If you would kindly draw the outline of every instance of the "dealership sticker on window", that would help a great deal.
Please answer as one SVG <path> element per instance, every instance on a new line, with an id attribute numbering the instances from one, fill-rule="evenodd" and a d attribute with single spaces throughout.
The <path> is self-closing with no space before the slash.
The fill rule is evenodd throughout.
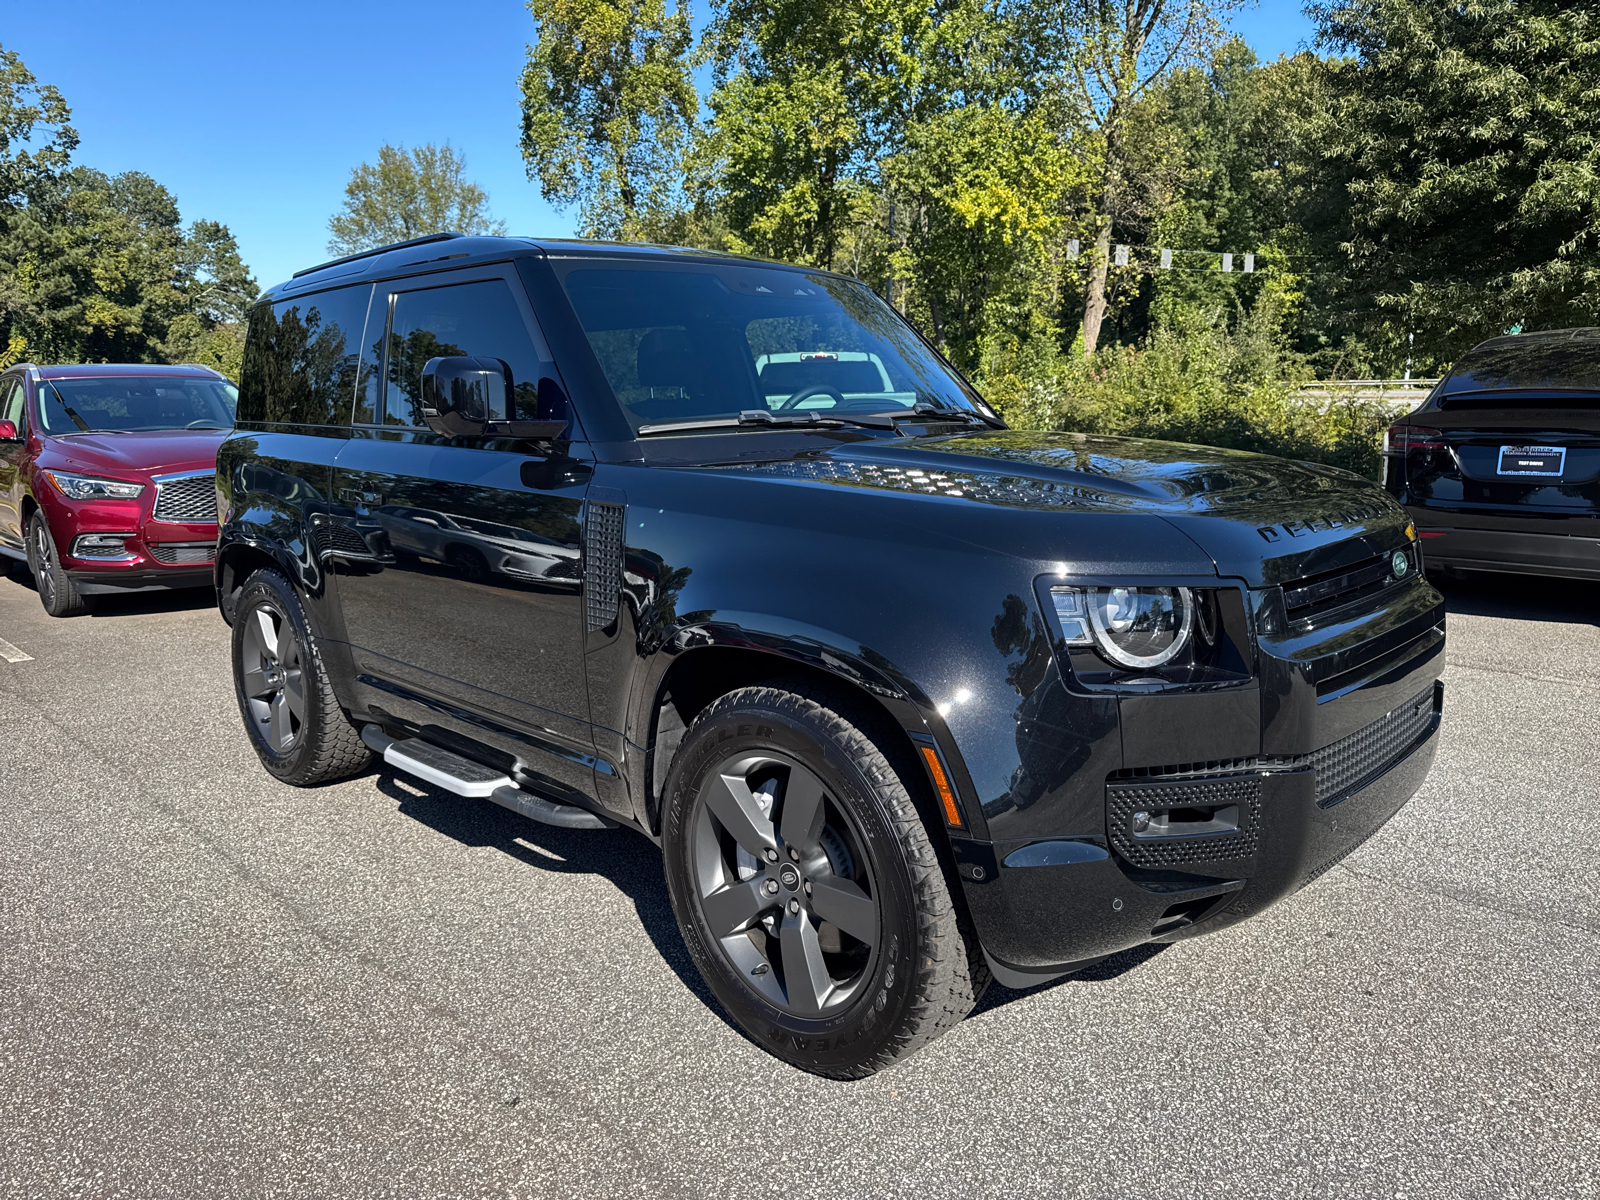
<path id="1" fill-rule="evenodd" d="M 1498 474 L 1504 476 L 1533 476 L 1560 477 L 1564 468 L 1565 448 L 1534 446 L 1501 446 L 1500 451 Z"/>

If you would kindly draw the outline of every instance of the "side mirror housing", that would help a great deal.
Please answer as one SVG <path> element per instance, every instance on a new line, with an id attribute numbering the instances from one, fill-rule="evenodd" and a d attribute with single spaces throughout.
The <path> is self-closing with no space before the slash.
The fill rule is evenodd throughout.
<path id="1" fill-rule="evenodd" d="M 566 431 L 567 420 L 515 420 L 514 385 L 511 368 L 504 360 L 482 357 L 458 356 L 430 358 L 421 372 L 423 419 L 432 431 L 447 437 L 502 437 L 547 440 L 560 437 Z M 540 381 L 539 392 L 541 415 L 546 407 L 546 384 L 557 386 L 549 379 Z M 562 413 L 565 409 L 565 397 L 560 395 Z"/>
<path id="2" fill-rule="evenodd" d="M 0 420 L 0 442 L 13 442 L 22 440 L 16 425 L 12 420 Z"/>
<path id="3" fill-rule="evenodd" d="M 460 356 L 429 359 L 423 369 L 421 383 L 423 419 L 431 430 L 445 436 L 486 436 L 490 422 L 505 420 L 512 385 L 510 367 L 499 359 Z"/>

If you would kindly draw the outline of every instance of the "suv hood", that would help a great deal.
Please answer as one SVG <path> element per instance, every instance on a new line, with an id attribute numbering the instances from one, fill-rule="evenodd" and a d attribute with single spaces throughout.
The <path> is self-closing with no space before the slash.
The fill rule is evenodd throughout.
<path id="1" fill-rule="evenodd" d="M 1262 587 L 1344 566 L 1407 542 L 1408 515 L 1377 483 L 1341 469 L 1241 451 L 1137 439 L 1066 433 L 991 431 L 950 436 L 858 441 L 767 468 L 781 474 L 886 488 L 1008 508 L 1161 517 L 1209 555 L 1219 572 Z"/>
<path id="2" fill-rule="evenodd" d="M 49 436 L 39 466 L 89 471 L 102 470 L 142 473 L 158 473 L 214 467 L 218 445 L 231 430 L 212 429 L 208 430 L 171 430 L 119 433 L 80 433 Z"/>

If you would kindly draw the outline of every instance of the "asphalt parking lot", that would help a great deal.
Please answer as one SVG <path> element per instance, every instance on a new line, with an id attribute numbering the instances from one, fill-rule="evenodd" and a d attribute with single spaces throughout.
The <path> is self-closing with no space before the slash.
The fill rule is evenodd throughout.
<path id="1" fill-rule="evenodd" d="M 279 785 L 258 766 L 238 726 L 227 665 L 227 632 L 204 594 L 122 599 L 76 621 L 46 618 L 22 570 L 1 581 L 0 722 L 0 1197 L 1080 1196 L 1091 1197 L 1600 1196 L 1600 586 L 1484 576 L 1452 586 L 1446 727 L 1430 782 L 1378 837 L 1314 885 L 1251 924 L 1158 951 L 1123 954 L 1082 977 L 1024 994 L 996 988 L 962 1026 L 907 1064 L 858 1084 L 796 1073 L 742 1039 L 694 975 L 668 908 L 657 851 L 636 834 L 559 831 L 380 772 L 309 792 Z"/>

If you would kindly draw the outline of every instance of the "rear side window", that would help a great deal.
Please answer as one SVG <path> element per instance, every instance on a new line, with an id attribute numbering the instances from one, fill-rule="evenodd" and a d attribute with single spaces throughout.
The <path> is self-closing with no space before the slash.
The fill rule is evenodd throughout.
<path id="1" fill-rule="evenodd" d="M 428 360 L 436 357 L 477 356 L 500 359 L 510 367 L 515 411 L 509 419 L 540 420 L 537 399 L 539 379 L 544 375 L 556 376 L 554 365 L 536 347 L 513 294 L 504 280 L 494 279 L 398 293 L 395 297 L 388 348 L 385 425 L 421 426 L 421 375 Z"/>
<path id="2" fill-rule="evenodd" d="M 24 392 L 20 380 L 13 378 L 0 381 L 0 420 L 11 420 L 21 431 L 23 424 L 23 406 Z"/>
<path id="3" fill-rule="evenodd" d="M 347 426 L 350 421 L 372 288 L 371 284 L 328 291 L 257 307 L 251 318 L 242 368 L 238 417 L 239 421 L 320 426 Z"/>

